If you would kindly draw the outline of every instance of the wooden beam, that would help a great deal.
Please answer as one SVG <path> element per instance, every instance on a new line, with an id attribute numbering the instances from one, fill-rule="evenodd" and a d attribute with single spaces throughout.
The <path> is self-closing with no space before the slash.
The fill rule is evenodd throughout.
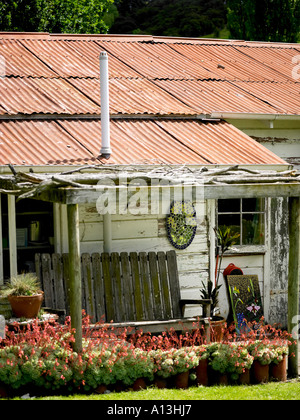
<path id="1" fill-rule="evenodd" d="M 8 214 L 9 236 L 9 246 L 10 268 L 10 277 L 14 277 L 17 276 L 17 253 L 16 230 L 16 219 L 15 200 L 15 196 L 9 195 L 7 196 L 8 202 Z"/>
<path id="2" fill-rule="evenodd" d="M 3 249 L 2 224 L 2 219 L 1 196 L 1 192 L 0 194 L 0 285 L 3 285 L 4 281 L 3 263 Z"/>
<path id="3" fill-rule="evenodd" d="M 68 225 L 69 251 L 69 277 L 67 286 L 70 305 L 71 326 L 75 331 L 75 341 L 73 345 L 73 348 L 77 353 L 82 351 L 82 312 L 81 269 L 80 247 L 79 228 L 79 217 L 78 204 L 67 205 Z"/>
<path id="4" fill-rule="evenodd" d="M 298 365 L 299 321 L 299 286 L 300 264 L 300 197 L 292 197 L 289 202 L 289 239 L 290 243 L 289 254 L 288 292 L 288 332 L 293 335 L 293 343 L 290 345 L 289 350 L 290 355 L 294 353 L 294 357 L 289 357 L 288 372 L 290 377 L 298 377 Z"/>
<path id="5" fill-rule="evenodd" d="M 274 184 L 266 183 L 261 184 L 246 184 L 208 185 L 195 187 L 193 191 L 193 197 L 197 201 L 198 188 L 204 188 L 204 199 L 237 198 L 254 198 L 277 197 L 300 197 L 300 183 L 278 183 Z M 101 194 L 96 188 L 92 189 L 82 188 L 70 189 L 60 188 L 60 194 L 52 195 L 51 199 L 48 195 L 48 200 L 53 201 L 62 202 L 69 204 L 96 203 Z M 199 194 L 203 196 L 203 192 L 199 190 Z M 118 191 L 118 186 L 115 187 Z M 169 187 L 174 189 L 174 186 Z M 152 187 L 146 187 L 150 189 Z"/>

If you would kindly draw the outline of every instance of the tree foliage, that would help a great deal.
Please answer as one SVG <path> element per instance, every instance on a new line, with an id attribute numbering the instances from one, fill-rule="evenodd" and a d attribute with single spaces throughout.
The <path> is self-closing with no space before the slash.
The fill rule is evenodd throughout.
<path id="1" fill-rule="evenodd" d="M 223 0 L 185 0 L 116 0 L 116 5 L 118 9 L 119 15 L 110 31 L 112 33 L 139 33 L 166 36 L 176 36 L 197 37 L 215 32 L 217 34 L 219 30 L 225 26 L 226 20 L 226 8 Z"/>
<path id="2" fill-rule="evenodd" d="M 0 7 L 0 30 L 5 31 L 43 31 L 61 33 L 107 33 L 109 26 L 109 22 L 112 23 L 109 15 L 117 12 L 113 5 L 114 0 L 20 0 L 16 1 L 12 0 L 2 0 Z"/>
<path id="3" fill-rule="evenodd" d="M 230 31 L 231 37 L 236 39 L 266 41 L 291 42 L 297 42 L 299 34 L 300 20 L 300 0 L 227 0 L 228 13 L 227 18 L 227 24 Z"/>

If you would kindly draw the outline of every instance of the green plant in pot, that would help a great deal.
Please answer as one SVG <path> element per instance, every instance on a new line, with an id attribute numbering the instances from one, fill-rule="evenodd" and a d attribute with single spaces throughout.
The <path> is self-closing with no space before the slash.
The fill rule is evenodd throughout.
<path id="1" fill-rule="evenodd" d="M 37 317 L 39 311 L 42 303 L 43 299 L 44 292 L 40 290 L 40 285 L 38 280 L 36 276 L 32 273 L 24 273 L 26 274 L 21 274 L 11 279 L 10 283 L 6 284 L 5 288 L 1 292 L 2 296 L 7 297 L 10 303 L 13 312 L 16 317 L 21 318 L 33 318 Z"/>
<path id="2" fill-rule="evenodd" d="M 201 298 L 204 299 L 212 299 L 211 309 L 211 313 L 210 315 L 213 321 L 220 323 L 220 328 L 223 328 L 222 324 L 226 324 L 224 318 L 215 315 L 216 308 L 218 307 L 219 299 L 219 291 L 222 286 L 219 282 L 222 260 L 225 253 L 228 250 L 235 244 L 237 239 L 241 235 L 238 233 L 232 232 L 230 228 L 225 226 L 219 227 L 214 229 L 218 240 L 218 245 L 217 262 L 215 284 L 213 284 L 213 280 L 209 279 L 206 285 L 203 281 L 201 290 L 200 288 Z M 221 341 L 218 338 L 217 341 Z"/>

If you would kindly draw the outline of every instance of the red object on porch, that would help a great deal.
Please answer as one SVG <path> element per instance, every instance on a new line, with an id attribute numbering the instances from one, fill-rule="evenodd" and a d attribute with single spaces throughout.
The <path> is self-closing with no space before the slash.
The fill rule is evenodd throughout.
<path id="1" fill-rule="evenodd" d="M 232 263 L 230 263 L 225 269 L 223 272 L 223 276 L 226 278 L 229 275 L 243 275 L 243 271 L 238 267 L 236 266 Z"/>

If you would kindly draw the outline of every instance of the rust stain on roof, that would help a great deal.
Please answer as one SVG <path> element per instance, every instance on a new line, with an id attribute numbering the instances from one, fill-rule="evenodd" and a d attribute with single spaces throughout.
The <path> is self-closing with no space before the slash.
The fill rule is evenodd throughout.
<path id="1" fill-rule="evenodd" d="M 110 163 L 154 162 L 203 164 L 208 163 L 285 163 L 240 131 L 227 123 L 199 122 L 198 118 L 215 113 L 246 113 L 280 115 L 299 115 L 300 80 L 292 77 L 293 57 L 299 54 L 299 47 L 295 44 L 267 43 L 238 41 L 144 36 L 54 34 L 40 33 L 0 33 L 0 53 L 2 65 L 0 76 L 0 117 L 6 120 L 0 120 L 0 164 L 14 163 L 35 165 L 48 164 L 79 164 L 99 160 L 100 140 L 101 136 L 99 116 L 101 112 L 100 100 L 99 56 L 104 49 L 109 55 L 110 111 L 112 116 L 120 119 L 111 121 L 111 129 L 113 154 Z"/>
<path id="2" fill-rule="evenodd" d="M 111 122 L 111 147 L 113 152 L 108 162 L 112 164 L 172 163 L 177 164 L 183 163 L 190 164 L 258 164 L 262 163 L 277 164 L 284 164 L 284 161 L 230 124 L 225 122 L 219 122 L 207 123 L 195 121 L 169 121 L 117 120 Z M 99 163 L 104 161 L 100 159 L 101 126 L 100 120 L 92 120 L 26 121 L 3 121 L 0 125 L 0 165 L 11 163 L 17 165 L 51 165 Z"/>

